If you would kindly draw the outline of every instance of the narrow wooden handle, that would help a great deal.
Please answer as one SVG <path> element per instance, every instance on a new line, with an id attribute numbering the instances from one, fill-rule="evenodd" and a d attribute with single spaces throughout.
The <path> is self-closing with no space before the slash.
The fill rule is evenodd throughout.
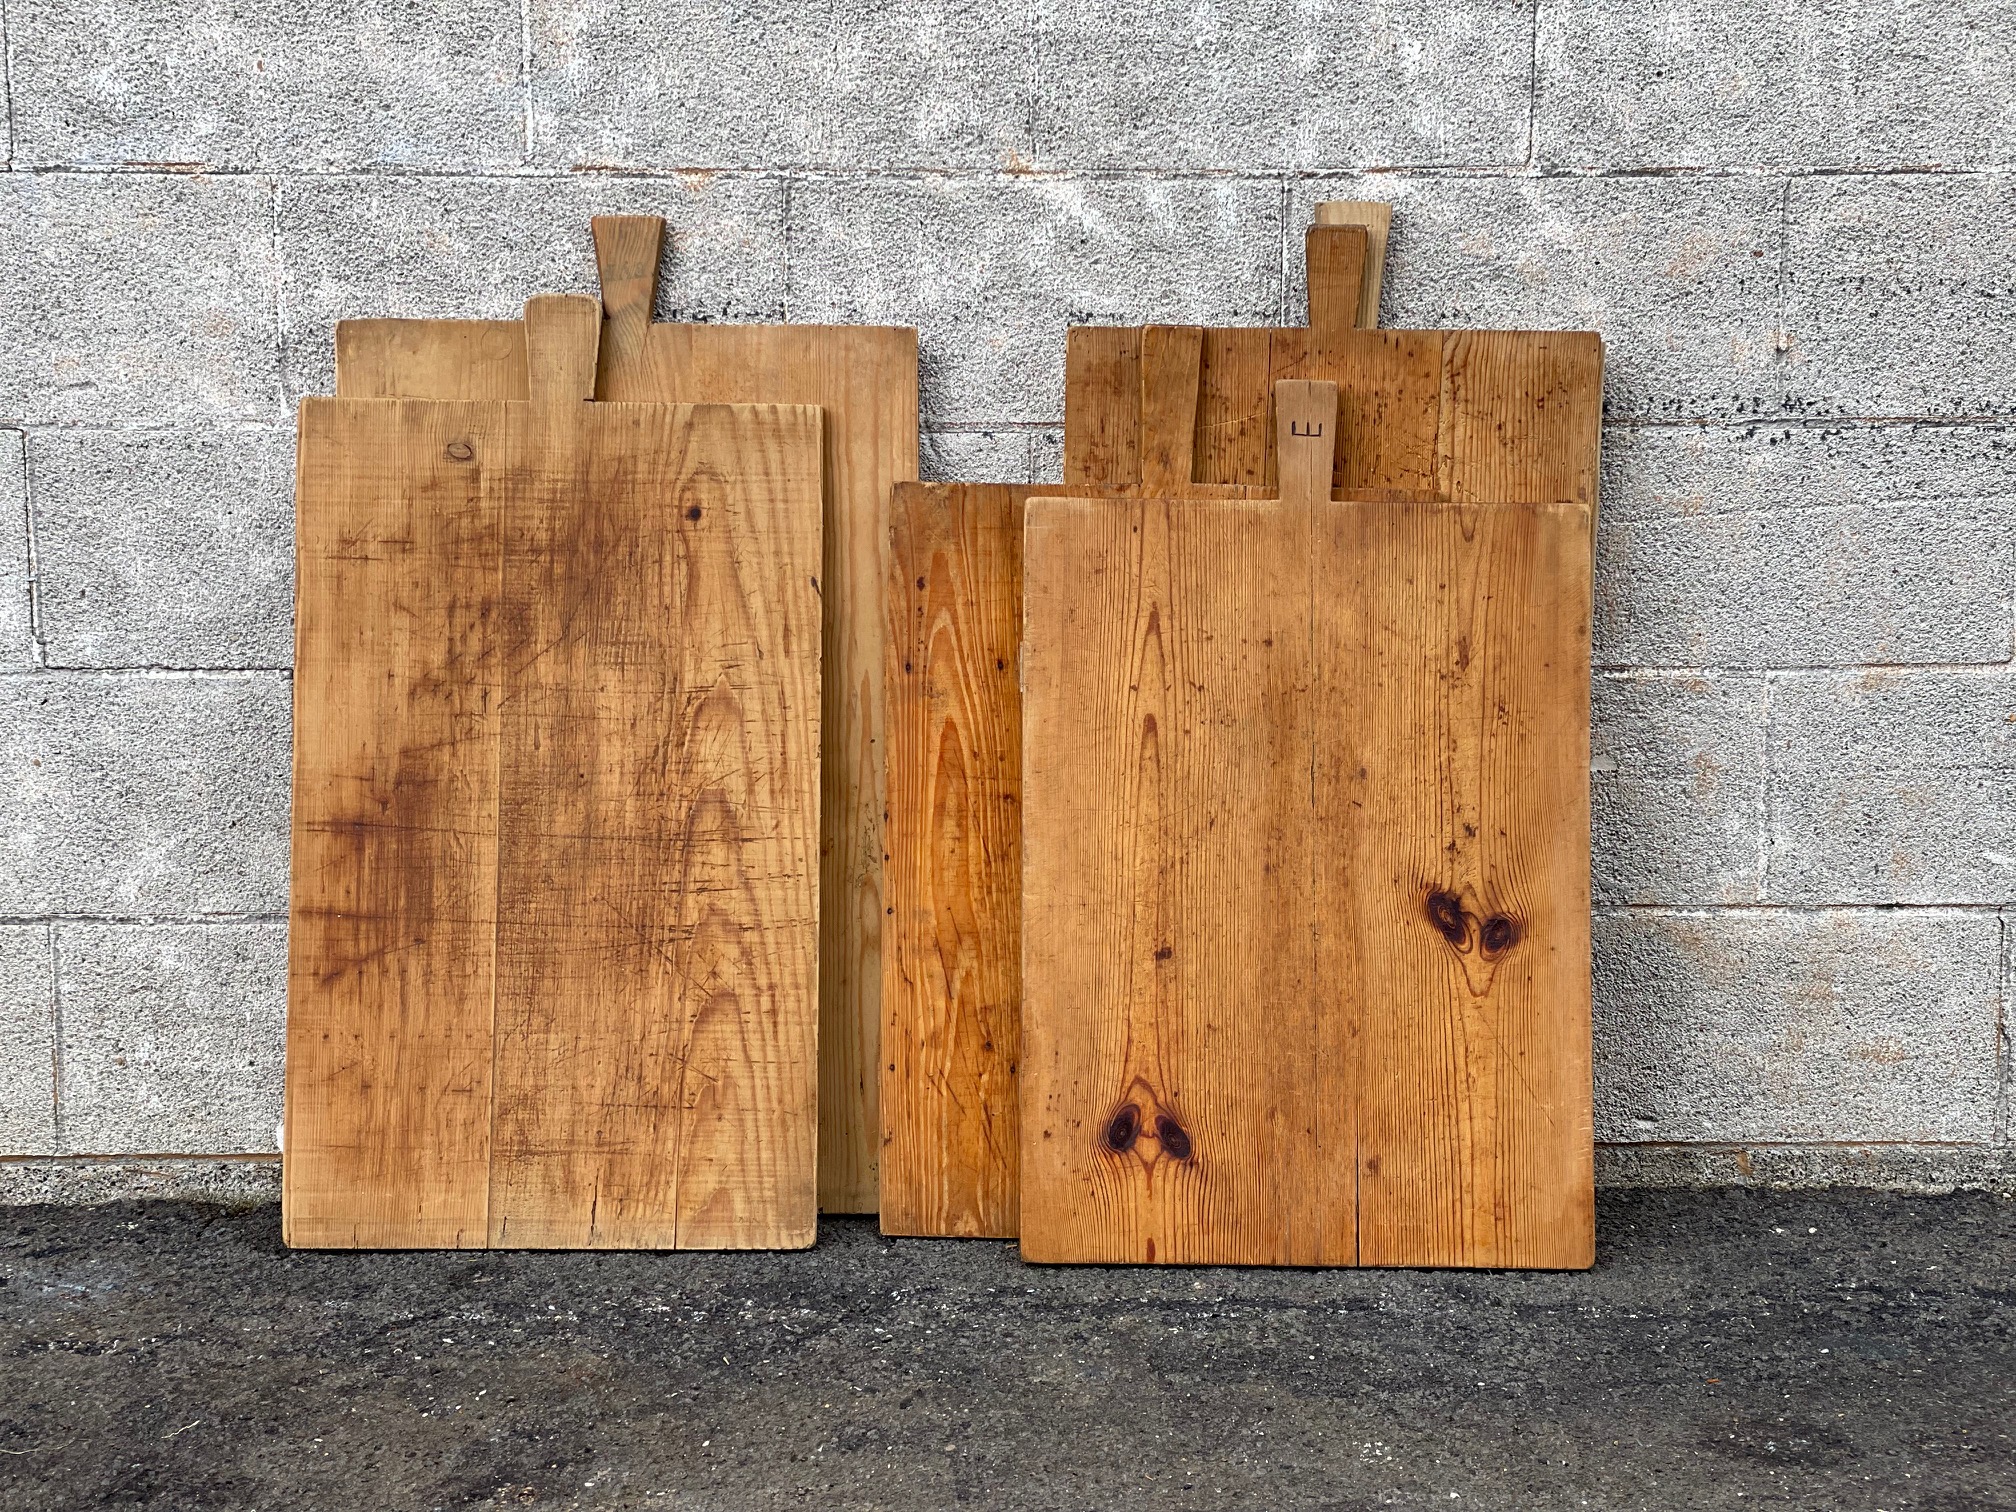
<path id="1" fill-rule="evenodd" d="M 1143 329 L 1141 346 L 1140 471 L 1142 484 L 1152 489 L 1182 489 L 1194 480 L 1195 430 L 1202 378 L 1202 328 L 1190 326 L 1150 326 Z"/>
<path id="2" fill-rule="evenodd" d="M 1355 329 L 1360 321 L 1370 240 L 1364 226 L 1315 226 L 1306 231 L 1305 246 L 1310 330 L 1320 346 L 1325 337 Z"/>
<path id="3" fill-rule="evenodd" d="M 1310 504 L 1329 500 L 1334 472 L 1338 406 L 1338 385 L 1325 381 L 1280 380 L 1275 386 L 1277 473 L 1283 503 Z"/>
<path id="4" fill-rule="evenodd" d="M 621 397 L 628 379 L 643 363 L 655 301 L 665 221 L 659 216 L 604 216 L 591 219 L 601 291 L 602 312 L 607 324 L 602 339 L 597 394 L 604 398 Z"/>
<path id="5" fill-rule="evenodd" d="M 1393 211 L 1392 204 L 1375 201 L 1326 201 L 1316 205 L 1313 220 L 1317 226 L 1357 225 L 1365 228 L 1368 238 L 1360 305 L 1354 324 L 1359 329 L 1374 329 L 1378 326 L 1380 297 Z"/>
<path id="6" fill-rule="evenodd" d="M 525 333 L 529 394 L 535 403 L 558 404 L 588 401 L 595 397 L 597 361 L 601 332 L 601 311 L 596 299 L 580 295 L 542 295 L 528 301 L 525 308 Z"/>

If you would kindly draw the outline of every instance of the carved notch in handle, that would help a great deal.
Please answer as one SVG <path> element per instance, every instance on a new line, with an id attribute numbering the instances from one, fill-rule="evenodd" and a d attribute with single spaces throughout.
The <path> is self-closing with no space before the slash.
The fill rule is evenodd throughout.
<path id="1" fill-rule="evenodd" d="M 1338 411 L 1338 385 L 1325 381 L 1281 380 L 1275 386 L 1277 470 L 1281 500 L 1289 504 L 1313 504 L 1330 499 L 1335 464 Z"/>

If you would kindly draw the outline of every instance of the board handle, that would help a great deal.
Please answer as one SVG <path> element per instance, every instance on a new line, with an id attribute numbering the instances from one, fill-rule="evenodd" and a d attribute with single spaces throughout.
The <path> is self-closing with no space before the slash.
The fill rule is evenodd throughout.
<path id="1" fill-rule="evenodd" d="M 1357 328 L 1360 322 L 1369 253 L 1369 237 L 1365 227 L 1312 225 L 1305 234 L 1305 251 L 1308 294 L 1309 327 L 1316 346 L 1321 346 L 1326 338 Z"/>
<path id="2" fill-rule="evenodd" d="M 1336 383 L 1327 381 L 1281 380 L 1275 384 L 1276 446 L 1280 497 L 1284 504 L 1312 505 L 1330 499 L 1335 457 L 1339 389 Z"/>
<path id="3" fill-rule="evenodd" d="M 1367 247 L 1357 314 L 1351 324 L 1360 329 L 1378 328 L 1381 291 L 1393 212 L 1391 203 L 1379 201 L 1338 201 L 1320 202 L 1315 207 L 1313 219 L 1317 227 L 1362 226 L 1367 233 Z"/>
<path id="4" fill-rule="evenodd" d="M 656 297 L 665 221 L 661 216 L 600 216 L 591 218 L 604 321 L 596 395 L 603 398 L 620 397 L 630 374 L 643 365 Z"/>
<path id="5" fill-rule="evenodd" d="M 1140 481 L 1151 490 L 1185 489 L 1194 481 L 1195 432 L 1202 380 L 1203 328 L 1192 326 L 1148 326 L 1142 330 L 1140 364 Z"/>
<path id="6" fill-rule="evenodd" d="M 597 358 L 601 333 L 601 311 L 597 301 L 584 295 L 542 295 L 529 299 L 525 307 L 525 337 L 529 395 L 534 402 L 552 405 L 589 401 L 595 397 Z"/>

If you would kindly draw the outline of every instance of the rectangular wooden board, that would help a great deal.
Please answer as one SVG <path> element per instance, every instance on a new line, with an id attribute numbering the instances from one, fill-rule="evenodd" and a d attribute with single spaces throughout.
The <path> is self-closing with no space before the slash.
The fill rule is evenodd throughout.
<path id="1" fill-rule="evenodd" d="M 1191 498 L 1031 499 L 1026 506 L 1023 726 L 1023 945 L 1021 1243 L 1028 1260 L 1576 1267 L 1593 1259 L 1587 777 L 1590 525 L 1586 503 L 1413 504 L 1321 499 L 1296 502 Z"/>
<path id="2" fill-rule="evenodd" d="M 884 936 L 881 1227 L 890 1234 L 1007 1237 L 1016 1233 L 1018 1136 L 1016 1086 L 1020 1009 L 1020 706 L 1017 688 L 1023 487 L 970 484 L 900 484 L 893 500 L 886 679 L 887 756 L 886 889 L 889 910 Z"/>
<path id="3" fill-rule="evenodd" d="M 308 399 L 300 412 L 295 774 L 284 1196 L 287 1242 L 320 1247 L 799 1247 L 813 1242 L 815 1201 L 820 680 L 821 414 L 808 407 Z"/>
<path id="4" fill-rule="evenodd" d="M 650 321 L 661 227 L 652 217 L 621 217 L 596 222 L 606 312 L 595 395 L 602 401 L 805 405 L 824 409 L 827 528 L 819 580 L 825 631 L 819 1150 L 821 1209 L 833 1212 L 875 1212 L 880 1119 L 877 1107 L 883 901 L 881 824 L 884 804 L 883 627 L 890 489 L 918 474 L 917 332 L 895 327 L 676 324 Z M 524 327 L 515 321 L 344 321 L 338 330 L 338 395 L 448 399 L 523 396 Z"/>
<path id="5" fill-rule="evenodd" d="M 1068 334 L 1064 482 L 1082 486 L 1234 484 L 1271 488 L 1277 480 L 1272 404 L 1274 384 L 1283 380 L 1334 380 L 1343 395 L 1332 487 L 1357 497 L 1431 501 L 1485 502 L 1554 499 L 1596 506 L 1602 405 L 1600 337 L 1588 332 L 1530 332 L 1075 327 Z M 1173 350 L 1179 332 L 1189 336 L 1190 361 L 1155 360 Z"/>

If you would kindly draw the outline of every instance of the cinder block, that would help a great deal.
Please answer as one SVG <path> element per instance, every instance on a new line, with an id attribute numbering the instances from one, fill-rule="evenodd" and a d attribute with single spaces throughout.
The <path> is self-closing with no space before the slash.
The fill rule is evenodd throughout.
<path id="1" fill-rule="evenodd" d="M 2016 1195 L 2016 1160 L 2006 1146 L 1967 1144 L 1757 1144 L 1751 1145 L 1600 1145 L 1596 1152 L 1596 1179 L 1598 1186 L 1686 1188 L 1744 1186 L 1778 1189 L 1810 1189 L 1843 1186 L 1937 1195 L 1963 1189 Z"/>
<path id="2" fill-rule="evenodd" d="M 8 17 L 16 165 L 152 166 L 246 168 L 369 166 L 412 169 L 516 166 L 522 159 L 524 130 L 520 72 L 523 20 L 516 0 L 415 0 L 397 5 L 345 5 L 323 0 L 237 0 L 231 4 L 106 4 L 99 0 L 13 0 Z"/>
<path id="3" fill-rule="evenodd" d="M 1372 8 L 1339 0 L 1273 0 L 1246 6 L 1139 6 L 1112 0 L 1054 0 L 1042 8 L 1036 63 L 1035 134 L 1040 165 L 1070 169 L 1315 171 L 1398 165 L 1517 165 L 1526 161 L 1531 11 L 1495 0 L 1396 0 Z"/>
<path id="4" fill-rule="evenodd" d="M 1922 662 L 1999 662 L 2009 660 L 2016 570 L 2009 547 L 2016 506 L 2007 471 L 1990 475 L 1984 459 L 2013 449 L 2010 435 L 1956 440 L 1953 430 L 1860 427 L 1612 430 L 1598 561 L 1595 636 L 1599 664 L 1645 666 L 1787 667 Z M 1934 497 L 1922 497 L 1920 479 L 1939 477 Z"/>
<path id="5" fill-rule="evenodd" d="M 1993 904 L 2016 900 L 2016 679 L 2003 670 L 1924 669 L 1775 675 L 1770 759 L 1772 826 L 1767 891 L 1772 900 L 1854 903 Z"/>
<path id="6" fill-rule="evenodd" d="M 2016 340 L 2016 302 L 2008 298 L 2010 266 L 2016 262 L 2016 222 L 2010 217 L 2008 180 L 1998 174 L 1985 176 L 1798 177 L 1787 184 L 1786 325 L 1788 348 L 1784 379 L 1787 406 L 1811 413 L 1868 416 L 2016 416 L 2016 389 L 2010 385 L 2008 352 Z"/>
<path id="7" fill-rule="evenodd" d="M 1030 431 L 1007 428 L 990 430 L 926 431 L 920 436 L 921 476 L 927 481 L 1023 483 L 1030 482 Z"/>
<path id="8" fill-rule="evenodd" d="M 681 0 L 644 6 L 536 0 L 531 10 L 534 160 L 554 167 L 662 170 L 695 167 L 995 168 L 1027 163 L 1030 151 L 1031 36 L 1026 7 L 925 0 L 829 0 L 811 5 L 760 4 L 752 10 Z"/>
<path id="9" fill-rule="evenodd" d="M 69 924 L 57 926 L 58 987 L 62 1024 L 63 1151 L 70 1154 L 191 1154 L 272 1153 L 281 1112 L 286 982 L 286 928 L 281 923 L 167 925 Z"/>
<path id="10" fill-rule="evenodd" d="M 1464 327 L 1598 330 L 1605 338 L 1606 409 L 1614 418 L 1731 418 L 1776 409 L 1783 382 L 1775 352 L 1781 214 L 1779 185 L 1755 178 L 1377 178 L 1299 180 L 1291 188 L 1291 228 L 1299 235 L 1321 199 L 1389 199 L 1396 207 L 1382 294 L 1382 324 L 1391 328 Z M 1289 308 L 1300 321 L 1307 307 L 1301 256 L 1291 250 Z"/>
<path id="11" fill-rule="evenodd" d="M 6 543 L 0 550 L 0 571 L 5 573 L 6 591 L 0 602 L 0 667 L 23 668 L 35 665 L 35 654 L 24 436 L 19 430 L 0 429 L 0 530 Z"/>
<path id="12" fill-rule="evenodd" d="M 1998 921 L 1990 914 L 1838 910 L 1598 916 L 1595 925 L 1597 1139 L 1646 1143 L 1716 1141 L 1986 1141 L 1992 1133 L 1997 1093 Z"/>
<path id="13" fill-rule="evenodd" d="M 31 443 L 31 479 L 45 641 L 51 667 L 284 667 L 291 664 L 293 436 L 275 428 L 204 427 L 164 431 L 43 431 Z"/>
<path id="14" fill-rule="evenodd" d="M 1601 513 L 1613 520 L 1657 520 L 1713 514 L 1936 503 L 1964 509 L 2016 496 L 2016 427 L 1914 423 L 1781 425 L 1752 423 L 1739 426 L 1619 427 L 1604 432 Z"/>
<path id="15" fill-rule="evenodd" d="M 119 675 L 63 673 L 0 678 L 0 916 L 105 915 L 116 917 L 279 911 L 286 905 L 291 688 L 284 677 L 267 675 Z"/>
<path id="16" fill-rule="evenodd" d="M 925 419 L 942 423 L 1056 422 L 1062 416 L 1065 333 L 1070 324 L 1272 324 L 1280 314 L 1280 194 L 1274 185 L 1239 179 L 1063 179 L 1061 178 L 809 180 L 793 186 L 790 229 L 791 313 L 794 320 L 911 324 L 919 326 Z"/>
<path id="17" fill-rule="evenodd" d="M 2016 152 L 2016 113 L 2009 108 L 2009 58 L 2016 49 L 2016 12 L 2000 0 L 1913 0 L 1875 7 L 1852 0 L 1688 0 L 1657 6 L 1621 6 L 1602 0 L 1566 0 L 1542 8 L 1537 49 L 1536 150 L 1542 165 L 1598 168 L 2000 166 Z"/>
<path id="18" fill-rule="evenodd" d="M 1754 902 L 1759 895 L 1761 807 L 1765 737 L 1766 686 L 1763 677 L 1712 674 L 1662 675 L 1597 675 L 1592 687 L 1592 893 L 1598 905 Z"/>
<path id="19" fill-rule="evenodd" d="M 169 1158 L 116 1157 L 108 1159 L 67 1157 L 0 1162 L 0 1206 L 46 1204 L 73 1206 L 136 1200 L 186 1201 L 235 1206 L 247 1206 L 277 1202 L 281 1194 L 281 1160 L 277 1153 L 268 1156 Z"/>
<path id="20" fill-rule="evenodd" d="M 286 341 L 285 372 L 290 396 L 333 392 L 334 324 L 351 317 L 518 318 L 528 297 L 541 293 L 598 291 L 589 219 L 599 214 L 658 214 L 668 221 L 656 316 L 676 320 L 782 320 L 786 311 L 782 180 L 692 174 L 663 179 L 601 178 L 446 179 L 402 177 L 353 177 L 289 181 L 281 190 L 278 228 Z"/>
<path id="21" fill-rule="evenodd" d="M 142 418 L 177 420 L 209 416 L 279 419 L 270 184 L 251 177 L 13 173 L 0 177 L 0 418 L 52 423 Z"/>
<path id="22" fill-rule="evenodd" d="M 1063 454 L 1064 436 L 1061 427 L 1046 427 L 1031 431 L 1031 481 L 1038 483 L 1062 482 Z"/>
<path id="23" fill-rule="evenodd" d="M 0 925 L 0 1156 L 50 1154 L 56 1149 L 55 1102 L 55 1026 L 50 926 L 39 924 Z"/>

